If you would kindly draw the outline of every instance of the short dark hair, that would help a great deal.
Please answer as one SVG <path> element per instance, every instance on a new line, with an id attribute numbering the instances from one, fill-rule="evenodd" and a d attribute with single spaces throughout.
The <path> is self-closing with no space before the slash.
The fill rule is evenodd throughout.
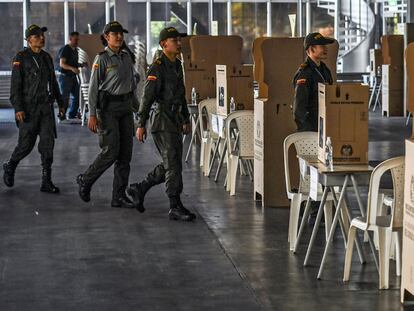
<path id="1" fill-rule="evenodd" d="M 69 36 L 71 37 L 78 36 L 79 36 L 79 32 L 75 31 L 71 32 Z"/>

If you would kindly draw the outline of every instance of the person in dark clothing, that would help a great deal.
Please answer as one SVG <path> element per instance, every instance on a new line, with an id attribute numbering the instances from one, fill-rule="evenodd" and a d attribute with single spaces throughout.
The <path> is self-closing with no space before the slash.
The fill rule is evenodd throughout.
<path id="1" fill-rule="evenodd" d="M 59 115 L 60 120 L 62 121 L 66 119 L 66 111 L 69 106 L 68 116 L 70 120 L 78 117 L 79 101 L 79 90 L 80 86 L 79 84 L 78 75 L 81 71 L 79 69 L 87 64 L 80 64 L 79 61 L 78 47 L 79 41 L 79 32 L 72 32 L 69 37 L 69 43 L 60 49 L 59 54 L 59 72 L 60 70 L 59 83 L 64 104 L 65 112 Z M 69 100 L 71 100 L 70 107 L 69 104 Z"/>
<path id="2" fill-rule="evenodd" d="M 293 83 L 295 90 L 294 104 L 293 107 L 294 119 L 297 125 L 297 132 L 310 131 L 318 132 L 319 103 L 318 102 L 318 83 L 331 84 L 333 83 L 332 75 L 328 67 L 321 61 L 327 58 L 327 45 L 334 43 L 334 39 L 322 36 L 320 33 L 311 33 L 305 37 L 304 45 L 307 55 L 305 62 L 301 64 L 293 79 Z M 311 210 L 308 222 L 313 225 L 319 208 L 319 202 L 312 201 Z"/>
<path id="3" fill-rule="evenodd" d="M 89 89 L 89 113 L 88 128 L 93 132 L 99 134 L 99 143 L 102 150 L 95 160 L 84 173 L 77 176 L 77 182 L 79 186 L 79 195 L 83 201 L 89 202 L 91 187 L 100 176 L 111 166 L 115 163 L 111 207 L 134 208 L 133 204 L 124 193 L 128 183 L 132 153 L 134 130 L 133 111 L 138 111 L 138 102 L 134 95 L 134 91 L 136 87 L 131 56 L 121 48 L 124 40 L 124 34 L 128 31 L 119 23 L 114 21 L 106 24 L 103 33 L 108 44 L 104 51 L 98 54 L 94 61 Z"/>
<path id="4" fill-rule="evenodd" d="M 56 135 L 56 131 L 53 106 L 55 99 L 63 112 L 63 102 L 56 79 L 53 63 L 51 56 L 42 49 L 45 44 L 45 39 L 44 32 L 48 29 L 45 27 L 40 27 L 36 25 L 30 25 L 25 32 L 25 37 L 28 43 L 29 47 L 17 53 L 13 60 L 12 69 L 10 101 L 15 111 L 16 122 L 19 129 L 19 134 L 18 143 L 13 152 L 9 160 L 3 164 L 4 173 L 3 178 L 5 184 L 9 187 L 14 187 L 14 181 L 15 171 L 20 161 L 24 158 L 32 151 L 39 135 L 38 149 L 41 156 L 42 172 L 42 181 L 40 189 L 42 192 L 55 193 L 59 193 L 59 188 L 54 185 L 51 180 L 51 168 L 53 161 L 53 156 L 54 142 Z"/>
<path id="5" fill-rule="evenodd" d="M 182 133 L 190 134 L 191 128 L 185 94 L 182 65 L 177 57 L 181 51 L 181 35 L 173 26 L 162 30 L 160 34 L 159 42 L 163 50 L 161 54 L 149 68 L 145 85 L 143 100 L 138 113 L 138 127 L 136 135 L 140 142 L 145 142 L 147 121 L 150 116 L 150 110 L 155 103 L 155 109 L 151 119 L 151 130 L 154 142 L 162 158 L 162 162 L 153 169 L 142 182 L 133 184 L 127 189 L 127 194 L 130 195 L 141 212 L 145 210 L 143 204 L 145 195 L 150 188 L 165 182 L 166 190 L 170 203 L 169 219 L 174 220 L 193 221 L 197 216 L 185 208 L 180 198 L 183 189 L 182 170 Z"/>
<path id="6" fill-rule="evenodd" d="M 331 73 L 328 67 L 322 61 L 327 58 L 327 45 L 333 43 L 335 39 L 324 37 L 318 33 L 310 33 L 305 39 L 304 45 L 307 55 L 305 62 L 301 64 L 293 79 L 293 83 L 295 90 L 295 94 L 293 107 L 294 119 L 297 125 L 297 131 L 318 131 L 318 83 L 332 84 L 333 82 Z"/>

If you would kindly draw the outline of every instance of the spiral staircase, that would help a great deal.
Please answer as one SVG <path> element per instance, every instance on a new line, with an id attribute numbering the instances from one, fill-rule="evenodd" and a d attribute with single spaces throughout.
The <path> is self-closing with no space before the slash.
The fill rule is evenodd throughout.
<path id="1" fill-rule="evenodd" d="M 373 46 L 374 36 L 375 16 L 370 6 L 366 0 L 336 0 L 341 2 L 337 5 L 335 0 L 318 0 L 318 7 L 326 9 L 329 15 L 335 17 L 338 6 L 339 11 L 338 30 L 335 32 L 340 46 L 338 61 L 338 72 L 345 72 L 349 73 L 356 72 L 363 72 L 369 63 L 369 49 Z"/>

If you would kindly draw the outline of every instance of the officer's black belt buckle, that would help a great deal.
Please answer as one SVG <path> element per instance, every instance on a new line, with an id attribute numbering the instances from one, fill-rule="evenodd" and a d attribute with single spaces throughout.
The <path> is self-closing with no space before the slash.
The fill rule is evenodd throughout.
<path id="1" fill-rule="evenodd" d="M 112 102 L 117 101 L 124 101 L 128 100 L 132 96 L 132 92 L 129 93 L 120 95 L 116 95 L 108 94 L 107 96 L 107 100 Z"/>

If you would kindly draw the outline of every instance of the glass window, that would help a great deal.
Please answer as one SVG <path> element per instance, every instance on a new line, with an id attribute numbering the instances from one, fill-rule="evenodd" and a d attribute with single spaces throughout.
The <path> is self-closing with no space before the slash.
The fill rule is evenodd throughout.
<path id="1" fill-rule="evenodd" d="M 101 33 L 105 25 L 105 2 L 74 2 L 69 4 L 69 31 L 77 31 L 82 34 L 97 33 Z"/>
<path id="2" fill-rule="evenodd" d="M 209 34 L 208 13 L 208 4 L 206 3 L 192 3 L 192 16 L 193 34 L 202 35 L 207 35 Z"/>
<path id="3" fill-rule="evenodd" d="M 297 32 L 297 25 L 296 18 L 297 14 L 296 10 L 297 10 L 297 3 L 271 3 L 272 13 L 272 37 L 292 37 L 291 17 L 289 16 L 294 15 L 292 21 L 296 34 Z"/>
<path id="4" fill-rule="evenodd" d="M 213 8 L 213 14 L 214 18 L 213 19 L 217 24 L 217 34 L 220 35 L 227 35 L 227 4 L 225 3 L 214 3 Z"/>
<path id="5" fill-rule="evenodd" d="M 158 41 L 160 32 L 163 28 L 171 26 L 176 28 L 180 32 L 187 33 L 187 7 L 186 2 L 166 2 L 164 3 L 151 3 L 151 40 L 152 44 L 151 48 L 151 52 L 154 53 L 159 47 Z"/>
<path id="6" fill-rule="evenodd" d="M 251 52 L 254 39 L 265 35 L 267 31 L 267 10 L 266 3 L 236 3 L 232 3 L 232 34 L 242 36 L 243 40 L 243 52 L 242 59 L 244 63 L 252 63 L 252 57 Z"/>
<path id="7" fill-rule="evenodd" d="M 3 27 L 3 31 L 0 32 L 0 42 L 3 42 L 0 45 L 0 70 L 11 70 L 11 63 L 12 59 L 17 52 L 23 48 L 23 32 L 22 3 L 0 3 L 0 11 L 4 17 L 2 23 Z"/>
<path id="8" fill-rule="evenodd" d="M 57 53 L 64 43 L 64 6 L 63 2 L 58 3 L 46 2 L 31 2 L 31 22 L 40 26 L 45 26 L 49 29 L 46 34 L 46 41 L 45 50 L 49 52 L 56 63 Z"/>

